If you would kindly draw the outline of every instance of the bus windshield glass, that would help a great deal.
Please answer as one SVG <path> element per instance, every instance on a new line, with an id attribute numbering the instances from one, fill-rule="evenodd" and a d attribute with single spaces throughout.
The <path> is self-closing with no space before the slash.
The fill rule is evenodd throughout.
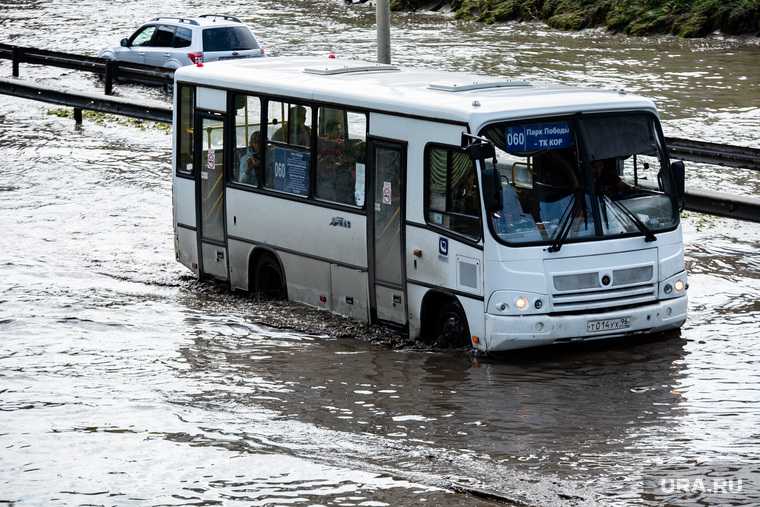
<path id="1" fill-rule="evenodd" d="M 566 242 L 662 232 L 673 229 L 678 224 L 678 213 L 674 203 L 670 171 L 665 162 L 662 138 L 653 115 L 641 113 L 595 115 L 491 124 L 481 133 L 495 144 L 502 199 L 501 209 L 489 212 L 488 220 L 497 239 L 508 244 L 533 244 L 554 242 L 563 234 Z"/>

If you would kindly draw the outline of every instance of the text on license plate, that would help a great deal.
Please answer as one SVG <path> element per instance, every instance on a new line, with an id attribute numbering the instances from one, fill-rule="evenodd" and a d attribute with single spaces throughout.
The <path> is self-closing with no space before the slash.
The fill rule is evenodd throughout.
<path id="1" fill-rule="evenodd" d="M 630 317 L 621 317 L 621 318 L 587 321 L 587 332 L 592 333 L 625 329 L 630 327 Z"/>

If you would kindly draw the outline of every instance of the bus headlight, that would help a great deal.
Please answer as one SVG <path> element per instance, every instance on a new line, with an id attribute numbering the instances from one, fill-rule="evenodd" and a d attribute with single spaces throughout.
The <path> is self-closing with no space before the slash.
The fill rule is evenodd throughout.
<path id="1" fill-rule="evenodd" d="M 666 299 L 684 296 L 688 288 L 687 275 L 685 272 L 681 272 L 660 282 L 660 299 Z"/>
<path id="2" fill-rule="evenodd" d="M 488 299 L 487 308 L 487 313 L 500 316 L 522 316 L 544 314 L 551 311 L 551 301 L 547 295 L 519 290 L 511 291 L 505 290 L 503 291 L 494 291 Z"/>

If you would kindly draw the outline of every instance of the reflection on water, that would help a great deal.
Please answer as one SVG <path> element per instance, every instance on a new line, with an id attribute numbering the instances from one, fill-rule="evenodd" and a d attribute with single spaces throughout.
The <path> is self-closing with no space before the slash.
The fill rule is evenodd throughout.
<path id="1" fill-rule="evenodd" d="M 78 132 L 68 120 L 46 115 L 46 106 L 0 96 L 0 446 L 0 503 L 267 504 L 397 505 L 416 502 L 477 504 L 481 501 L 445 490 L 454 481 L 546 504 L 760 501 L 759 454 L 760 226 L 690 214 L 684 222 L 690 278 L 690 317 L 682 333 L 637 342 L 506 355 L 477 363 L 457 354 L 393 351 L 362 342 L 272 329 L 259 324 L 259 307 L 242 295 L 230 295 L 194 281 L 173 259 L 169 170 L 170 136 L 156 130 L 88 123 Z M 442 15 L 410 14 L 394 16 L 394 56 L 399 62 L 628 89 L 658 98 L 671 134 L 756 146 L 760 114 L 758 42 L 724 38 L 690 42 L 666 38 L 628 39 L 595 31 L 564 35 L 536 25 L 483 26 L 457 23 Z M 84 53 L 117 41 L 140 22 L 159 13 L 182 13 L 194 10 L 235 12 L 250 21 L 270 49 L 284 54 L 338 52 L 372 59 L 374 39 L 369 9 L 346 9 L 338 2 L 241 3 L 139 2 L 68 2 L 7 2 L 0 16 L 5 41 Z M 723 476 L 727 466 L 744 479 L 742 491 L 723 494 L 656 490 L 657 479 Z M 702 170 L 693 184 L 753 193 L 760 187 L 756 174 Z M 99 86 L 91 76 L 63 70 L 22 67 L 22 76 L 41 76 L 39 82 L 84 88 Z M 118 86 L 119 94 L 161 97 L 160 91 Z"/>

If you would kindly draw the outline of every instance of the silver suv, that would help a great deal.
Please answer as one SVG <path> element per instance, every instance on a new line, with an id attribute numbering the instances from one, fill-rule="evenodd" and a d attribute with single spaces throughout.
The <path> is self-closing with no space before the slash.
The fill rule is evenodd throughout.
<path id="1" fill-rule="evenodd" d="M 236 17 L 210 14 L 191 18 L 158 17 L 153 19 L 139 28 L 131 37 L 122 39 L 120 47 L 107 48 L 100 51 L 99 57 L 120 61 L 166 67 L 174 69 L 195 63 L 238 58 L 263 57 L 264 53 L 251 29 Z"/>

